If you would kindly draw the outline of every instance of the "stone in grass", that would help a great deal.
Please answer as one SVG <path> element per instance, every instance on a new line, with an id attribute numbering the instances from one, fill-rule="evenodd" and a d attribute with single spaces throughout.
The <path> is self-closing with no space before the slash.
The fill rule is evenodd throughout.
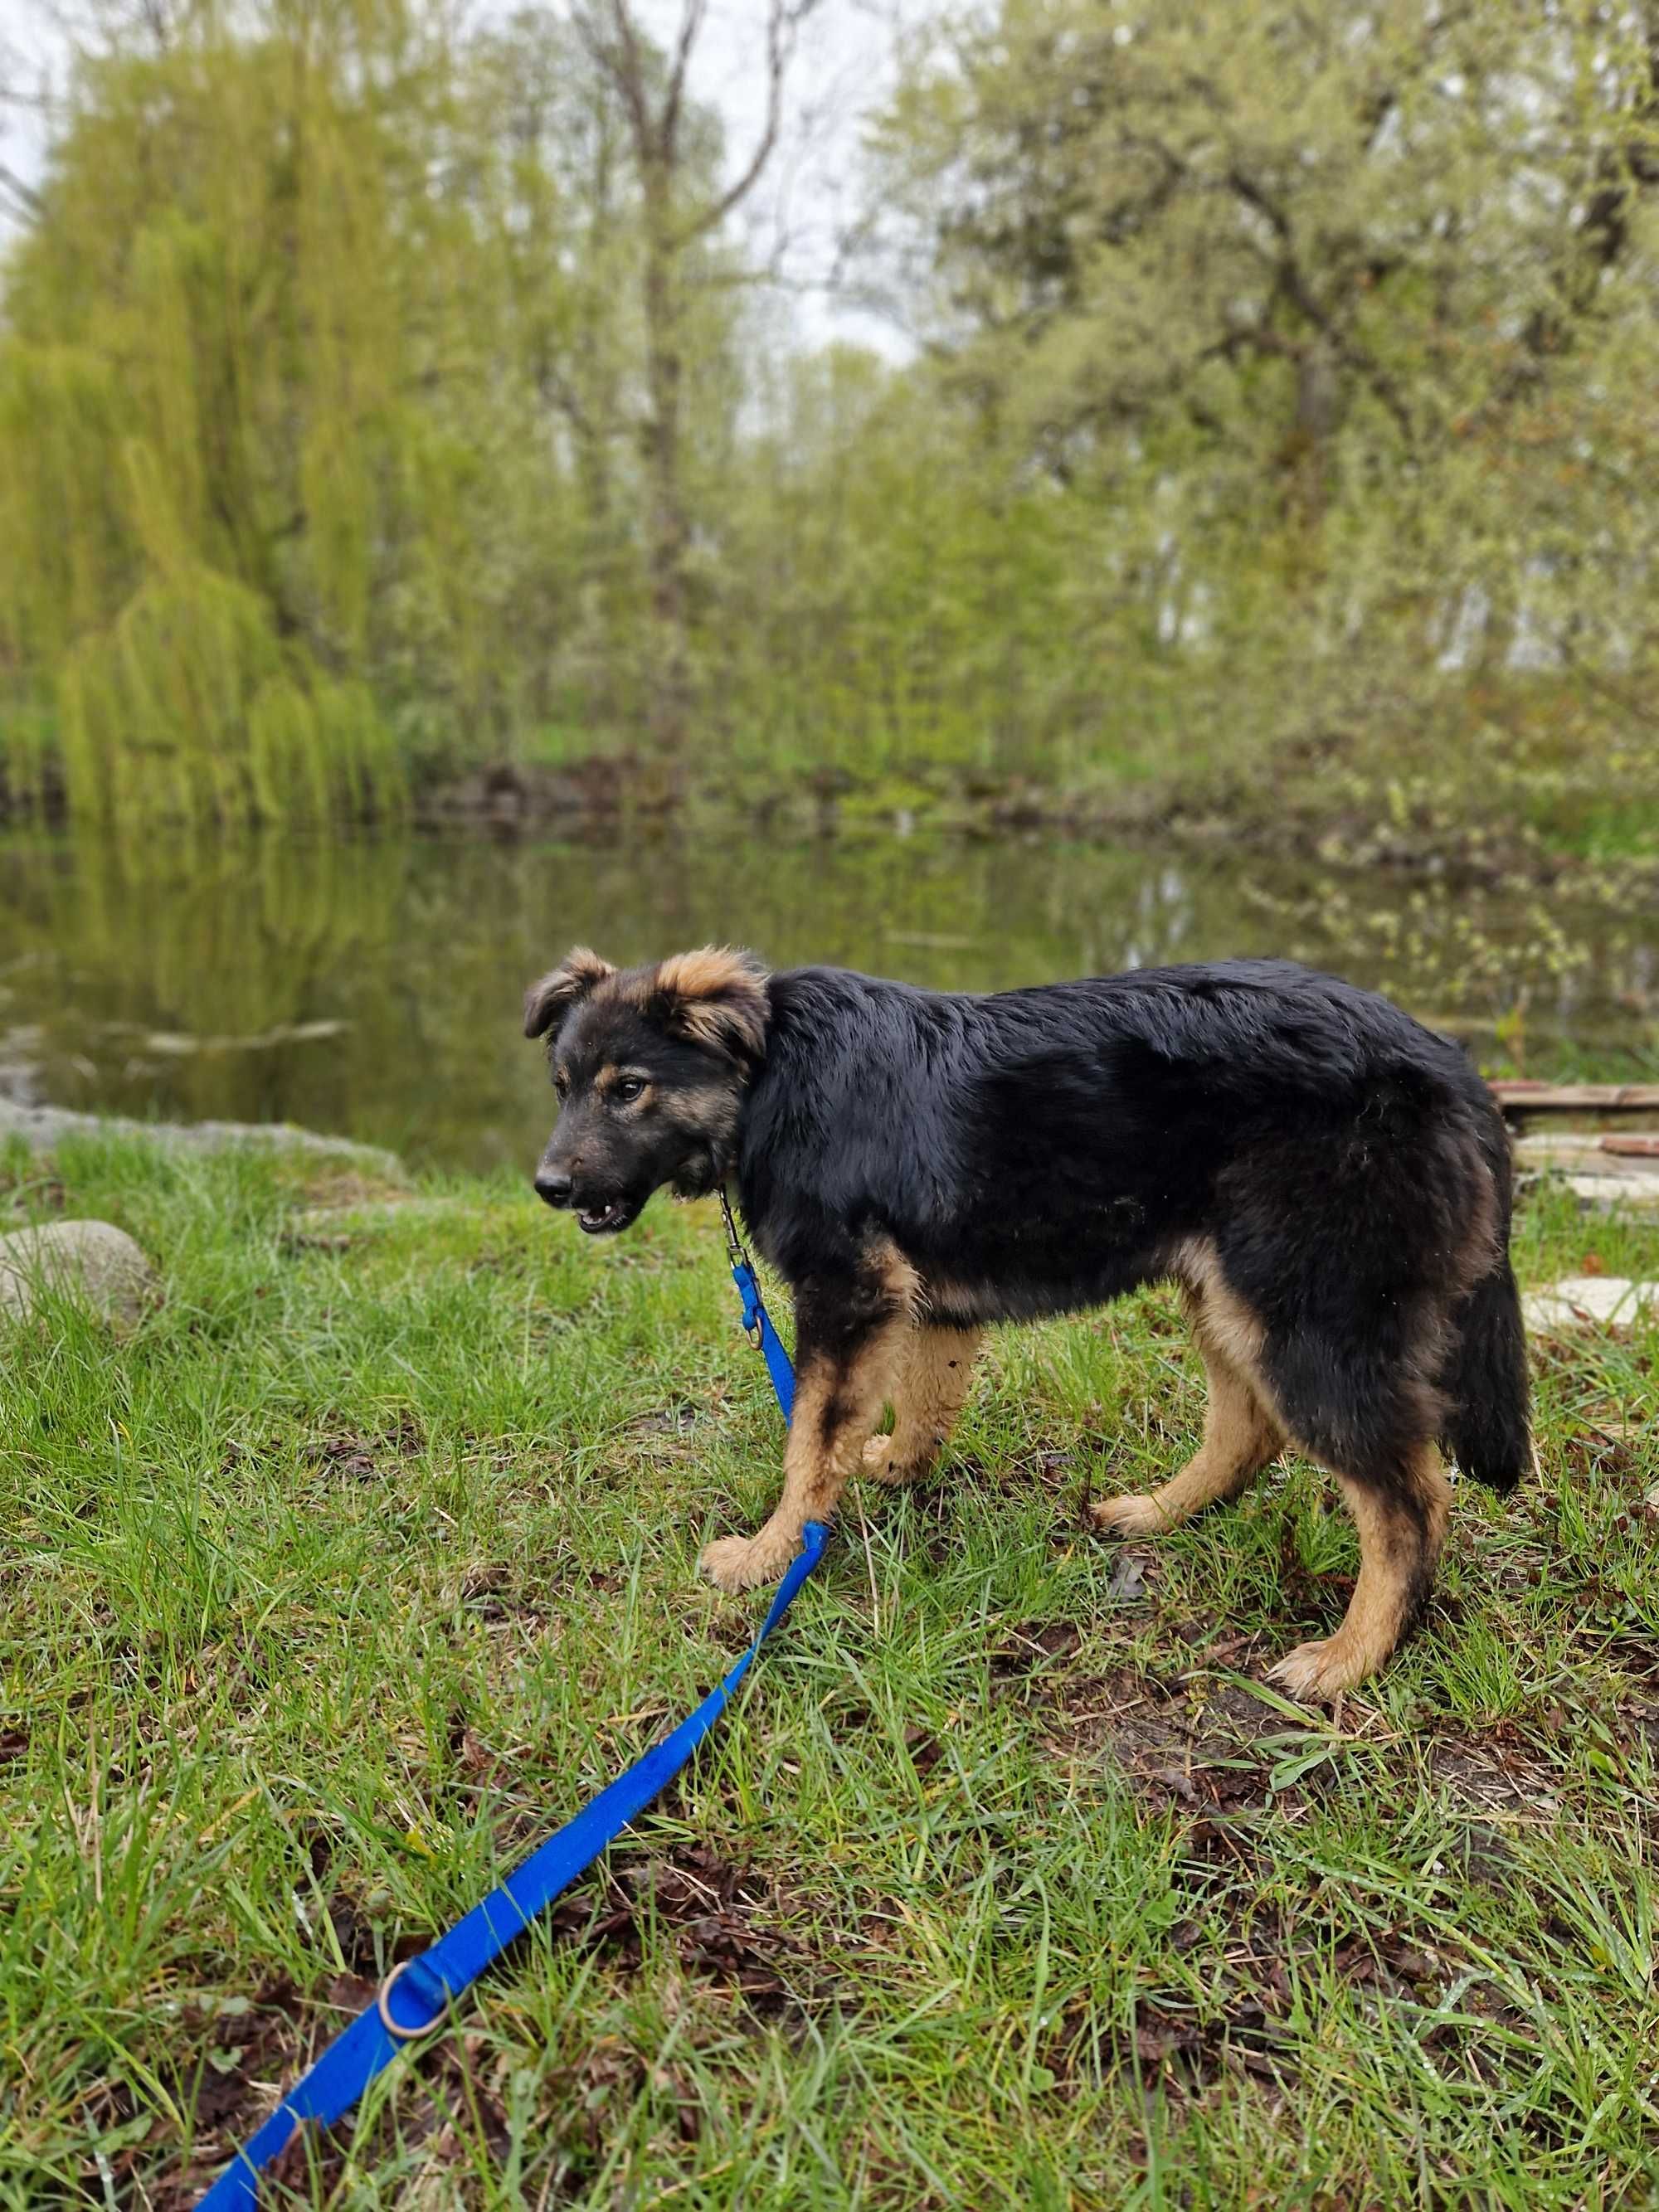
<path id="1" fill-rule="evenodd" d="M 69 1139 L 106 1138 L 138 1139 L 167 1150 L 192 1152 L 237 1148 L 301 1153 L 315 1158 L 337 1160 L 397 1185 L 406 1180 L 406 1170 L 394 1153 L 347 1139 L 313 1133 L 291 1124 L 252 1124 L 213 1121 L 188 1123 L 149 1122 L 49 1107 L 24 1105 L 0 1097 L 0 1142 L 18 1138 L 33 1152 L 52 1150 Z"/>
<path id="2" fill-rule="evenodd" d="M 1547 1288 L 1526 1296 L 1522 1301 L 1523 1317 L 1528 1328 L 1546 1333 L 1595 1325 L 1629 1326 L 1644 1317 L 1659 1317 L 1659 1284 L 1613 1276 L 1578 1276 L 1562 1279 Z"/>
<path id="3" fill-rule="evenodd" d="M 99 1220 L 69 1220 L 0 1236 L 0 1313 L 21 1322 L 34 1310 L 42 1291 L 76 1297 L 107 1319 L 127 1327 L 137 1322 L 155 1285 L 155 1273 L 143 1250 L 129 1235 L 113 1225 Z"/>
<path id="4" fill-rule="evenodd" d="M 1601 1211 L 1615 1211 L 1629 1206 L 1650 1207 L 1659 1206 L 1659 1173 L 1650 1170 L 1636 1174 L 1613 1175 L 1596 1173 L 1574 1174 L 1565 1178 L 1566 1188 L 1584 1206 Z"/>

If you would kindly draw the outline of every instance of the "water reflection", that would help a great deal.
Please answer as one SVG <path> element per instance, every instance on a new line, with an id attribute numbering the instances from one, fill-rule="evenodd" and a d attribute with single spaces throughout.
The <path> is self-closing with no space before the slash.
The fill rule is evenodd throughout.
<path id="1" fill-rule="evenodd" d="M 980 842 L 895 836 L 798 842 L 666 830 L 598 844 L 400 837 L 348 842 L 266 840 L 150 849 L 139 864 L 88 841 L 16 837 L 0 845 L 0 1084 L 67 1104 L 166 1115 L 295 1120 L 392 1145 L 414 1158 L 471 1167 L 529 1158 L 542 1136 L 547 1100 L 538 1054 L 518 1037 L 519 1000 L 526 979 L 576 939 L 623 962 L 711 938 L 750 943 L 775 963 L 835 960 L 939 986 L 986 988 L 1155 962 L 1245 953 L 1291 953 L 1389 986 L 1417 1010 L 1485 1035 L 1507 1020 L 1540 1067 L 1570 1042 L 1584 1060 L 1624 1063 L 1651 1045 L 1659 920 L 1559 919 L 1517 902 L 1285 869 L 1264 888 L 1260 857 L 1187 859 L 1035 837 Z"/>

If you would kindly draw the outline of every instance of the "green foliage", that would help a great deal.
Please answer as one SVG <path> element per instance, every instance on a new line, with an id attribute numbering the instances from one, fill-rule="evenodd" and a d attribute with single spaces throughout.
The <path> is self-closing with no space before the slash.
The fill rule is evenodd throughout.
<path id="1" fill-rule="evenodd" d="M 441 710 L 444 744 L 496 747 L 541 672 L 511 648 L 528 592 L 559 594 L 561 563 L 549 557 L 564 498 L 560 458 L 524 434 L 519 365 L 505 353 L 488 179 L 476 205 L 428 188 L 431 159 L 461 112 L 453 58 L 428 20 L 416 30 L 392 0 L 269 15 L 235 38 L 208 15 L 159 59 L 112 55 L 85 68 L 48 186 L 46 217 L 11 257 L 0 382 L 0 679 L 18 704 L 58 696 L 70 802 L 127 821 L 384 811 L 401 803 L 403 761 Z"/>
<path id="2" fill-rule="evenodd" d="M 1645 679 L 1659 647 L 1650 585 L 1659 544 L 1644 485 L 1659 438 L 1650 375 L 1659 118 L 1653 12 L 1518 6 L 1507 0 L 1427 13 L 1412 0 L 1298 12 L 1182 0 L 1152 11 L 1091 0 L 1011 0 L 931 26 L 879 134 L 889 244 L 927 271 L 925 319 L 940 349 L 939 399 L 995 440 L 1006 484 L 1066 512 L 1066 586 L 1048 601 L 1077 664 L 1091 641 L 1145 663 L 1161 648 L 1189 669 L 1197 700 L 1259 701 L 1283 725 L 1288 696 L 1305 726 L 1397 687 L 1419 703 L 1477 672 L 1549 666 Z"/>
<path id="3" fill-rule="evenodd" d="M 40 787 L 45 730 L 58 732 L 72 804 L 124 820 L 389 808 L 411 781 L 496 754 L 657 740 L 702 775 L 1060 786 L 1257 773 L 1291 742 L 1370 750 L 1380 776 L 1395 744 L 1482 723 L 1448 705 L 1473 687 L 1561 706 L 1583 759 L 1652 743 L 1642 706 L 1658 670 L 1654 265 L 1659 254 L 1659 28 L 1651 9 L 1492 0 L 1426 12 L 1413 0 L 1297 11 L 1209 0 L 979 0 L 929 20 L 872 134 L 866 283 L 888 288 L 925 349 L 902 368 L 840 344 L 803 354 L 752 300 L 757 274 L 712 216 L 729 172 L 716 119 L 672 95 L 674 55 L 621 40 L 609 15 L 538 7 L 461 32 L 438 0 L 254 0 L 185 10 L 160 48 L 118 34 L 80 70 L 45 183 L 40 218 L 8 258 L 0 349 L 0 699 L 13 792 Z"/>

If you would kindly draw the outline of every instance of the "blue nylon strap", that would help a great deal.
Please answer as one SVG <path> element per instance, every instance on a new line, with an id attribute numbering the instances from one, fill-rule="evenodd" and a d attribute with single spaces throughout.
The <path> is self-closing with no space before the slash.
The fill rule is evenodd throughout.
<path id="1" fill-rule="evenodd" d="M 751 1263 L 745 1255 L 732 1261 L 732 1273 L 743 1302 L 743 1323 L 745 1330 L 757 1333 L 756 1339 L 765 1359 L 772 1383 L 786 1423 L 792 1419 L 795 1376 L 790 1358 L 776 1333 L 765 1308 Z"/>
<path id="2" fill-rule="evenodd" d="M 812 1522 L 803 1531 L 803 1550 L 787 1571 L 758 1634 L 724 1680 L 689 1717 L 560 1828 L 448 1933 L 398 1971 L 395 1989 L 383 1984 L 380 1997 L 331 2043 L 198 2203 L 198 2212 L 252 2212 L 258 2203 L 258 2174 L 284 2150 L 304 2123 L 327 2126 L 351 2108 L 369 2084 L 397 2056 L 400 2046 L 380 2015 L 383 2004 L 406 2038 L 422 2034 L 574 1878 L 586 1869 L 680 1769 L 720 1717 L 767 1638 L 782 1619 L 822 1554 L 828 1530 Z M 786 1422 L 793 1407 L 793 1369 L 767 1314 L 751 1268 L 745 1261 L 732 1267 L 744 1302 L 744 1328 L 756 1330 Z"/>

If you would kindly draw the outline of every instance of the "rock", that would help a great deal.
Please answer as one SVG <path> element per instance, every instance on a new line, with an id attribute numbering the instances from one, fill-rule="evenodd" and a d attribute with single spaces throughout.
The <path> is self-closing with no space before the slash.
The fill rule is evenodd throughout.
<path id="1" fill-rule="evenodd" d="M 398 1219 L 452 1213 L 457 1210 L 455 1201 L 447 1199 L 393 1195 L 378 1199 L 308 1206 L 295 1213 L 289 1224 L 290 1232 L 300 1235 L 331 1232 L 341 1229 L 362 1230 L 382 1226 Z"/>
<path id="2" fill-rule="evenodd" d="M 394 1183 L 406 1180 L 406 1170 L 394 1153 L 339 1137 L 320 1134 L 287 1123 L 256 1124 L 210 1121 L 191 1123 L 145 1122 L 123 1117 L 98 1115 L 50 1107 L 24 1105 L 0 1097 L 0 1143 L 16 1136 L 33 1151 L 51 1151 L 67 1139 L 114 1137 L 139 1139 L 173 1150 L 212 1150 L 237 1145 L 298 1152 L 347 1161 Z"/>
<path id="3" fill-rule="evenodd" d="M 1580 1276 L 1562 1279 L 1544 1290 L 1527 1295 L 1522 1300 L 1523 1318 L 1528 1329 L 1545 1332 L 1580 1328 L 1595 1323 L 1626 1327 L 1645 1316 L 1659 1316 L 1659 1284 L 1610 1276 Z"/>
<path id="4" fill-rule="evenodd" d="M 142 1031 L 137 1041 L 140 1050 L 165 1057 L 210 1056 L 270 1049 L 290 1043 L 324 1041 L 344 1033 L 350 1024 L 342 1019 L 281 1024 L 265 1031 L 240 1035 L 201 1035 L 169 1031 Z"/>
<path id="5" fill-rule="evenodd" d="M 22 1321 L 33 1312 L 42 1288 L 77 1297 L 110 1320 L 127 1325 L 136 1322 L 155 1285 L 155 1273 L 141 1248 L 128 1234 L 111 1224 L 96 1220 L 69 1220 L 0 1236 L 0 1311 Z"/>
<path id="6" fill-rule="evenodd" d="M 1659 1158 L 1654 1139 L 1629 1136 L 1570 1133 L 1523 1138 L 1516 1141 L 1514 1151 L 1523 1176 L 1559 1175 L 1569 1190 L 1586 1206 L 1600 1209 L 1659 1206 Z"/>
<path id="7" fill-rule="evenodd" d="M 1575 1174 L 1565 1177 L 1567 1188 L 1586 1206 L 1611 1211 L 1628 1206 L 1659 1206 L 1659 1172 L 1650 1171 L 1620 1175 L 1601 1174 Z"/>
<path id="8" fill-rule="evenodd" d="M 412 1219 L 439 1221 L 481 1217 L 489 1210 L 489 1206 L 460 1197 L 404 1194 L 345 1204 L 310 1206 L 293 1214 L 285 1232 L 294 1244 L 319 1243 L 333 1249 L 343 1249 L 361 1237 L 387 1228 L 400 1221 Z"/>

